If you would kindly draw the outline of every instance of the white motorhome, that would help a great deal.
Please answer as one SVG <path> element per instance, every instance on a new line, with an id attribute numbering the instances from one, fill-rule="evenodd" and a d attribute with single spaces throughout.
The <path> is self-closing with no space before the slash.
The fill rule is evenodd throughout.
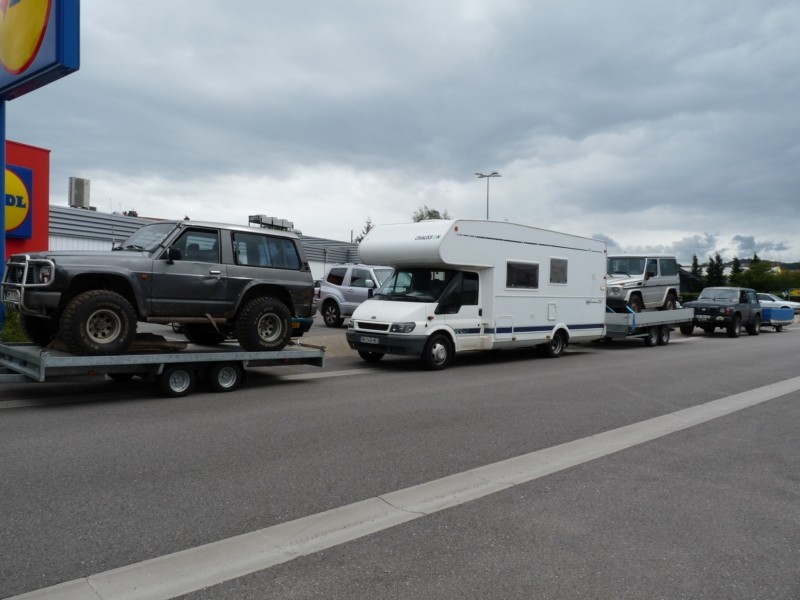
<path id="1" fill-rule="evenodd" d="M 505 222 L 458 220 L 433 220 L 404 224 L 375 226 L 360 244 L 361 259 L 369 263 L 394 266 L 394 273 L 375 291 L 374 296 L 354 310 L 346 336 L 349 344 L 365 361 L 378 361 L 386 354 L 419 356 L 429 369 L 445 369 L 456 352 L 540 345 L 546 356 L 558 357 L 570 342 L 597 340 L 604 335 L 606 246 L 602 241 Z"/>

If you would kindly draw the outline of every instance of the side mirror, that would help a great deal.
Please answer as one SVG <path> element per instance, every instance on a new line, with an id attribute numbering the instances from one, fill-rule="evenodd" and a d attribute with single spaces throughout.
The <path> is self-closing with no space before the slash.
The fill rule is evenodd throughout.
<path id="1" fill-rule="evenodd" d="M 173 247 L 169 247 L 167 251 L 167 264 L 173 264 L 175 260 L 180 261 L 182 257 L 180 249 Z"/>
<path id="2" fill-rule="evenodd" d="M 367 279 L 366 278 L 364 287 L 370 289 L 374 289 L 376 286 L 373 280 L 369 279 Z"/>

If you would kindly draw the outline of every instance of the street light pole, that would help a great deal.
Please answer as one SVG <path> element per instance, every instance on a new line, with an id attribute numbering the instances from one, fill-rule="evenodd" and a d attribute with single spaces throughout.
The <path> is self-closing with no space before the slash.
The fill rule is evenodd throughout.
<path id="1" fill-rule="evenodd" d="M 479 178 L 486 178 L 487 182 L 486 208 L 486 220 L 489 220 L 489 182 L 490 178 L 495 177 L 501 177 L 501 174 L 495 171 L 494 171 L 487 175 L 482 173 L 474 173 Z"/>

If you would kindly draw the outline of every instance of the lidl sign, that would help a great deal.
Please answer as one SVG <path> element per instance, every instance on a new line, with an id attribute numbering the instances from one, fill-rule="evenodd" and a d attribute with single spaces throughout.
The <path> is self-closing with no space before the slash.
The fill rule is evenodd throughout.
<path id="1" fill-rule="evenodd" d="M 7 165 L 5 173 L 5 224 L 7 237 L 20 238 L 32 238 L 32 214 L 33 182 L 33 171 L 27 168 Z"/>
<path id="2" fill-rule="evenodd" d="M 73 72 L 79 68 L 79 0 L 0 0 L 0 71 L 0 99 L 7 100 L 15 98 Z"/>

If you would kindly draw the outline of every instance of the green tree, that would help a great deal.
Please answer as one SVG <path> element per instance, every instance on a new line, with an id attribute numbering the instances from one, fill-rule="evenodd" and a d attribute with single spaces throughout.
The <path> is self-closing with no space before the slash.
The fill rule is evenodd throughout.
<path id="1" fill-rule="evenodd" d="M 414 222 L 418 222 L 426 220 L 436 220 L 443 219 L 447 220 L 451 218 L 446 209 L 443 213 L 441 213 L 435 209 L 427 207 L 427 205 L 425 205 L 413 213 L 413 218 L 412 216 Z"/>
<path id="2" fill-rule="evenodd" d="M 773 266 L 771 262 L 760 260 L 751 261 L 749 268 L 740 275 L 740 285 L 746 287 L 750 287 L 760 292 L 767 292 L 775 290 L 776 287 L 780 287 L 778 281 L 778 277 L 773 271 Z"/>
<path id="3" fill-rule="evenodd" d="M 699 263 L 697 255 L 693 253 L 691 266 L 690 271 L 692 275 L 699 278 L 703 278 L 702 268 Z"/>
<path id="4" fill-rule="evenodd" d="M 709 286 L 720 286 L 725 284 L 724 264 L 719 253 L 716 253 L 714 257 L 709 257 L 706 280 Z"/>
<path id="5" fill-rule="evenodd" d="M 741 285 L 740 281 L 741 275 L 744 270 L 738 257 L 734 257 L 732 261 L 731 273 L 729 278 L 729 282 L 733 285 Z"/>
<path id="6" fill-rule="evenodd" d="M 373 229 L 374 225 L 372 221 L 371 222 L 371 217 L 368 216 L 364 226 L 360 235 L 355 238 L 353 242 L 360 244 L 369 232 Z"/>

